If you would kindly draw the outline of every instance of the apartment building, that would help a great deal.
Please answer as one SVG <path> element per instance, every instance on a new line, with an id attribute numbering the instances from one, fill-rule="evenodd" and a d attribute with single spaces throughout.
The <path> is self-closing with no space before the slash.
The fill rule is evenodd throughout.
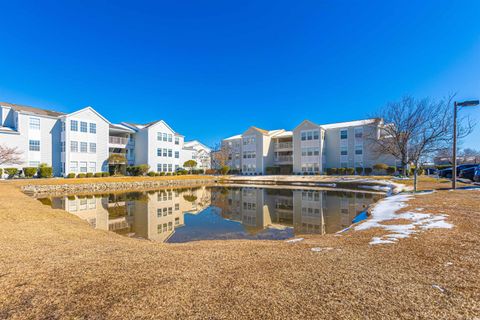
<path id="1" fill-rule="evenodd" d="M 374 151 L 374 139 L 381 139 L 381 129 L 384 122 L 378 119 L 367 119 L 365 120 L 320 125 L 308 120 L 304 121 L 291 131 L 287 131 L 283 129 L 267 131 L 252 126 L 245 133 L 222 140 L 222 146 L 229 152 L 228 163 L 231 168 L 236 169 L 243 174 L 260 174 L 275 173 L 279 174 L 324 173 L 327 168 L 370 168 L 376 163 L 385 163 L 391 165 L 396 165 L 396 160 L 390 155 L 380 155 Z"/>
<path id="2" fill-rule="evenodd" d="M 87 107 L 69 114 L 22 105 L 0 102 L 0 144 L 10 147 L 15 147 L 21 152 L 22 164 L 4 164 L 0 167 L 37 167 L 42 163 L 52 166 L 54 176 L 65 176 L 71 173 L 92 173 L 109 171 L 111 165 L 108 160 L 111 154 L 123 155 L 126 160 L 124 167 L 131 165 L 148 164 L 151 171 L 166 172 L 171 172 L 183 166 L 185 159 L 209 158 L 210 149 L 197 141 L 184 145 L 184 136 L 174 131 L 165 121 L 161 120 L 142 125 L 127 123 L 113 124 L 91 107 Z M 206 161 L 202 166 L 210 166 Z"/>
<path id="3" fill-rule="evenodd" d="M 186 161 L 191 159 L 197 161 L 197 168 L 200 169 L 206 170 L 211 168 L 211 154 L 212 150 L 197 140 L 192 140 L 194 141 L 189 141 L 184 143 L 184 148 L 185 152 L 182 153 L 186 156 L 182 161 L 183 164 Z M 189 150 L 191 152 L 186 152 Z"/>

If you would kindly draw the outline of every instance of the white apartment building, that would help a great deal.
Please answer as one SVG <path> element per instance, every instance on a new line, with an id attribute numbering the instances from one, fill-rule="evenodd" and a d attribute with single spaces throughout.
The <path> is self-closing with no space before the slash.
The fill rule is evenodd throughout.
<path id="1" fill-rule="evenodd" d="M 185 157 L 182 161 L 184 162 L 191 159 L 196 161 L 198 169 L 206 170 L 211 168 L 211 149 L 203 144 L 197 140 L 193 140 L 184 143 L 184 148 L 185 152 L 181 153 L 185 155 Z M 191 153 L 186 151 L 191 150 Z"/>
<path id="2" fill-rule="evenodd" d="M 9 103 L 0 102 L 0 144 L 9 147 L 16 147 L 21 153 L 22 163 L 15 165 L 6 163 L 0 166 L 4 168 L 13 167 L 21 169 L 25 167 L 37 167 L 42 163 L 52 166 L 54 176 L 65 176 L 71 173 L 92 173 L 109 171 L 110 165 L 108 159 L 111 154 L 119 154 L 124 155 L 127 161 L 123 166 L 130 165 L 149 164 L 151 171 L 166 172 L 171 172 L 183 166 L 185 159 L 194 159 L 200 156 L 209 158 L 210 149 L 197 141 L 184 147 L 184 137 L 176 132 L 162 120 L 143 125 L 139 125 L 127 123 L 113 124 L 91 107 L 87 107 L 69 114 Z"/>
<path id="3" fill-rule="evenodd" d="M 380 139 L 383 121 L 376 119 L 363 120 L 321 125 L 305 120 L 292 131 L 287 131 L 283 129 L 267 131 L 252 126 L 245 133 L 222 140 L 222 145 L 229 153 L 229 165 L 232 169 L 236 169 L 243 174 L 261 174 L 274 173 L 281 174 L 324 173 L 327 168 L 370 168 L 377 163 L 384 163 L 395 166 L 396 162 L 392 156 L 386 155 L 379 155 L 374 151 L 372 139 Z"/>

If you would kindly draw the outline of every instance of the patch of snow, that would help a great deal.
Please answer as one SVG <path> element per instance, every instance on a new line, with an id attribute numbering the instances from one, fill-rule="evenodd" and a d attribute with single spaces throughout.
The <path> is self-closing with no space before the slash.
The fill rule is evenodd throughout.
<path id="1" fill-rule="evenodd" d="M 293 238 L 295 239 L 286 240 L 287 243 L 294 243 L 299 242 L 304 240 L 304 238 Z"/>
<path id="2" fill-rule="evenodd" d="M 447 262 L 443 265 L 447 266 L 445 267 L 450 266 L 454 264 L 451 262 Z"/>
<path id="3" fill-rule="evenodd" d="M 312 250 L 311 251 L 316 252 L 329 251 L 334 249 L 330 247 L 320 248 L 322 247 L 320 247 L 315 247 L 310 249 Z"/>
<path id="4" fill-rule="evenodd" d="M 359 188 L 366 189 L 374 190 L 378 191 L 382 191 L 387 192 L 391 191 L 391 187 L 387 186 L 373 185 L 360 185 Z"/>
<path id="5" fill-rule="evenodd" d="M 445 292 L 445 289 L 439 286 L 434 284 L 434 285 L 431 286 L 436 289 L 437 289 L 441 292 L 443 292 L 441 293 Z"/>
<path id="6" fill-rule="evenodd" d="M 331 187 L 336 188 L 337 185 L 334 183 L 326 183 L 322 184 L 318 184 L 318 186 L 325 187 Z"/>
<path id="7" fill-rule="evenodd" d="M 373 237 L 369 244 L 389 244 L 394 243 L 400 239 L 408 238 L 411 235 L 423 230 L 442 228 L 453 228 L 452 224 L 445 222 L 447 215 L 443 214 L 437 214 L 423 213 L 412 211 L 413 212 L 396 213 L 401 209 L 407 206 L 406 202 L 414 197 L 410 194 L 402 194 L 385 198 L 378 202 L 372 210 L 370 219 L 356 226 L 354 230 L 365 230 L 373 228 L 380 228 L 390 232 L 389 234 L 379 237 Z M 410 221 L 406 224 L 390 224 L 386 225 L 382 222 L 399 219 Z M 423 211 L 423 208 L 419 208 L 418 211 Z"/>
<path id="8" fill-rule="evenodd" d="M 430 190 L 426 191 L 418 191 L 414 194 L 417 195 L 425 195 L 432 194 L 436 191 L 434 190 Z"/>
<path id="9" fill-rule="evenodd" d="M 418 211 L 422 211 L 425 209 L 423 208 L 417 208 L 414 210 Z"/>

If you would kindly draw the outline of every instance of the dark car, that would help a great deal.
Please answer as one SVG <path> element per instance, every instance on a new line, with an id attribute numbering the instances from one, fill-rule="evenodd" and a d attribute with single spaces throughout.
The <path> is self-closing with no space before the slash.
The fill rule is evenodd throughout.
<path id="1" fill-rule="evenodd" d="M 472 167 L 465 169 L 464 169 L 460 171 L 459 176 L 461 178 L 473 180 L 475 173 L 475 172 L 478 168 L 478 166 L 474 166 L 476 167 Z"/>
<path id="2" fill-rule="evenodd" d="M 478 166 L 475 171 L 473 180 L 476 182 L 480 182 L 480 166 Z"/>
<path id="3" fill-rule="evenodd" d="M 440 178 L 441 177 L 448 178 L 452 178 L 452 168 L 445 168 L 447 169 L 440 170 L 438 174 Z M 461 170 L 467 169 L 469 168 L 478 166 L 478 164 L 464 164 L 462 165 L 457 166 L 457 168 L 456 173 L 458 177 L 458 173 L 459 174 Z"/>

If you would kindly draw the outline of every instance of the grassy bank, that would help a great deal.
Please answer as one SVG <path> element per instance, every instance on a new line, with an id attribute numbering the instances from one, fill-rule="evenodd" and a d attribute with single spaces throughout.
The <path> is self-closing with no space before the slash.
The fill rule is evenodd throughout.
<path id="1" fill-rule="evenodd" d="M 371 237 L 385 231 L 375 229 L 359 232 L 348 232 L 342 235 L 306 236 L 304 241 L 293 243 L 278 241 L 205 241 L 182 244 L 164 244 L 132 239 L 90 228 L 87 223 L 62 210 L 54 210 L 21 193 L 18 187 L 19 181 L 0 182 L 0 312 L 0 318 L 149 318 L 249 318 L 348 319 L 353 318 L 390 319 L 407 318 L 473 318 L 480 315 L 480 248 L 480 191 L 441 191 L 413 198 L 405 209 L 424 208 L 423 212 L 446 213 L 454 228 L 425 231 L 391 245 L 368 246 Z M 434 181 L 425 181 L 420 183 L 423 189 L 443 188 L 446 184 Z M 324 252 L 312 252 L 311 247 L 334 248 Z M 81 184 L 88 179 L 79 179 Z"/>

